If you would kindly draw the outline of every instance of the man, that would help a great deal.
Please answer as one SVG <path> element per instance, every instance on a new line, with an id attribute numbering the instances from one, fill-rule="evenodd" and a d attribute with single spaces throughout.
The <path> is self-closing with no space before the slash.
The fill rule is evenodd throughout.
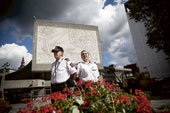
<path id="1" fill-rule="evenodd" d="M 80 62 L 77 67 L 77 71 L 79 79 L 84 81 L 85 82 L 89 80 L 94 81 L 92 82 L 97 82 L 99 77 L 99 73 L 98 68 L 96 64 L 90 61 L 89 57 L 89 53 L 85 50 L 84 49 L 81 53 L 81 57 L 83 61 L 84 62 Z"/>
<path id="2" fill-rule="evenodd" d="M 57 92 L 60 91 L 61 93 L 66 86 L 68 87 L 73 86 L 74 81 L 73 83 L 72 79 L 73 80 L 76 78 L 77 74 L 76 70 L 72 63 L 66 58 L 63 58 L 63 55 L 64 51 L 62 47 L 58 46 L 56 46 L 52 51 L 54 55 L 54 57 L 56 60 L 53 64 L 52 62 L 51 73 L 51 84 L 52 94 L 53 92 Z"/>

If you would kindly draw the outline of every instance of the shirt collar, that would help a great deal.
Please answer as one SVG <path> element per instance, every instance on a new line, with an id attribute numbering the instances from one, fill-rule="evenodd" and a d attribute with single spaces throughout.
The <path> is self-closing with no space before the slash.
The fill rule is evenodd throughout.
<path id="1" fill-rule="evenodd" d="M 87 63 L 83 61 L 84 64 L 91 64 L 93 62 L 89 61 L 89 63 Z"/>
<path id="2" fill-rule="evenodd" d="M 62 56 L 58 61 L 56 59 L 56 62 L 60 62 L 64 59 L 63 58 Z"/>

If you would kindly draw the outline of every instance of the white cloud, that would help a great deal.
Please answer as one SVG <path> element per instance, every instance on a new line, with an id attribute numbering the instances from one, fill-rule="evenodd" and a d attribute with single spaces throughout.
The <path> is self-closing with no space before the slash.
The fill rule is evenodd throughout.
<path id="1" fill-rule="evenodd" d="M 57 21 L 68 22 L 79 24 L 84 24 L 95 25 L 99 27 L 100 39 L 102 43 L 101 42 L 102 53 L 104 54 L 108 54 L 113 57 L 112 58 L 108 60 L 107 60 L 109 64 L 112 63 L 122 66 L 127 64 L 130 63 L 135 63 L 136 61 L 136 57 L 130 33 L 126 15 L 124 7 L 124 4 L 119 4 L 123 1 L 121 0 L 116 0 L 114 1 L 118 3 L 114 6 L 110 5 L 106 6 L 103 10 L 104 2 L 107 0 L 69 0 L 55 1 L 51 0 L 47 1 L 37 0 L 30 0 L 28 1 L 26 0 L 22 2 L 22 6 L 20 14 L 14 18 L 10 19 L 11 23 L 10 25 L 15 25 L 17 32 L 13 33 L 14 36 L 20 38 L 17 40 L 21 40 L 26 36 L 31 35 L 32 37 L 33 25 L 33 16 L 35 16 L 39 19 L 53 20 Z M 32 5 L 32 8 L 28 7 Z"/>
<path id="2" fill-rule="evenodd" d="M 123 66 L 132 63 L 136 63 L 136 57 L 134 48 L 129 28 L 125 11 L 124 6 L 123 4 L 119 4 L 122 1 L 118 0 L 118 5 L 113 6 L 111 5 L 106 6 L 105 9 L 100 9 L 98 17 L 97 15 L 92 22 L 99 26 L 100 36 L 100 38 L 102 42 L 101 47 L 102 45 L 102 51 L 104 54 L 108 54 L 109 53 L 111 57 L 112 58 L 108 60 L 108 64 L 114 64 L 118 66 Z"/>
<path id="3" fill-rule="evenodd" d="M 26 48 L 24 47 L 26 46 L 20 46 L 14 43 L 10 44 L 6 44 L 1 46 L 0 49 L 0 65 L 1 67 L 4 63 L 8 62 L 10 64 L 10 68 L 14 69 L 18 69 L 18 67 L 19 67 L 21 63 L 22 57 L 24 57 L 25 63 L 25 65 L 29 63 L 32 59 L 32 55 L 29 53 L 28 52 Z"/>

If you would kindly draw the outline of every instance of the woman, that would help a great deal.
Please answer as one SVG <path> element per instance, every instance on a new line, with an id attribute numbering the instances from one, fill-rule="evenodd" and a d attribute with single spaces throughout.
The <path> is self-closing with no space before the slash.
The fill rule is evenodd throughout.
<path id="1" fill-rule="evenodd" d="M 98 68 L 96 64 L 90 61 L 89 57 L 89 53 L 85 50 L 81 51 L 81 57 L 83 61 L 84 62 L 80 62 L 77 67 L 77 70 L 79 79 L 84 81 L 85 82 L 91 80 L 89 81 L 97 82 L 99 77 L 99 73 Z"/>

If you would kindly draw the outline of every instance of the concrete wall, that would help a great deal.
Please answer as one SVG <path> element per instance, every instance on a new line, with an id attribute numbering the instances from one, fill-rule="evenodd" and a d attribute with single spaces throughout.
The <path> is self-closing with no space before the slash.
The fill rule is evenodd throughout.
<path id="1" fill-rule="evenodd" d="M 146 38 L 145 34 L 146 28 L 145 28 L 143 23 L 139 22 L 137 24 L 134 20 L 130 20 L 128 16 L 127 15 L 128 19 L 129 25 L 131 33 L 131 34 L 133 41 L 136 52 L 137 59 L 137 63 L 139 66 L 140 72 L 144 72 L 148 71 L 150 74 L 151 78 L 168 77 L 170 77 L 170 67 L 166 59 L 166 55 L 161 51 L 157 53 L 156 50 L 157 49 L 151 49 L 146 43 L 147 38 Z"/>
<path id="2" fill-rule="evenodd" d="M 33 71 L 49 71 L 51 67 L 51 63 L 55 61 L 53 54 L 51 51 L 55 46 L 60 46 L 64 48 L 64 56 L 65 58 L 69 58 L 73 63 L 77 63 L 82 61 L 80 54 L 81 51 L 85 49 L 85 50 L 89 51 L 91 56 L 91 60 L 97 63 L 99 68 L 103 68 L 103 64 L 102 59 L 100 45 L 98 28 L 97 26 L 83 25 L 74 24 L 68 23 L 64 23 L 56 22 L 41 20 L 36 20 L 34 26 L 34 30 L 33 49 L 32 70 Z"/>
<path id="3" fill-rule="evenodd" d="M 50 83 L 52 82 L 43 80 L 31 79 L 33 80 L 6 80 L 3 84 L 3 88 L 6 89 L 10 89 L 25 88 L 32 88 L 37 87 L 35 88 L 40 87 L 50 87 Z"/>

